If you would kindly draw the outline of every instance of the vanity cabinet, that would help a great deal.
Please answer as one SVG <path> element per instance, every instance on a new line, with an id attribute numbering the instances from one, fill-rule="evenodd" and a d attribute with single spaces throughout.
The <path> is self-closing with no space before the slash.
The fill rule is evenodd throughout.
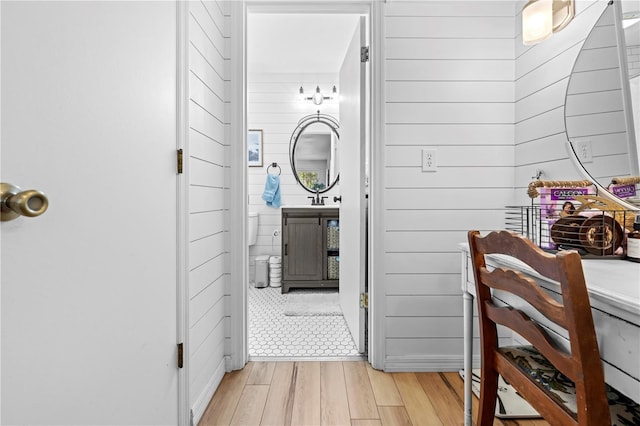
<path id="1" fill-rule="evenodd" d="M 339 284 L 338 260 L 339 252 L 339 208 L 315 207 L 301 208 L 282 208 L 282 292 L 287 293 L 290 288 L 338 288 Z"/>

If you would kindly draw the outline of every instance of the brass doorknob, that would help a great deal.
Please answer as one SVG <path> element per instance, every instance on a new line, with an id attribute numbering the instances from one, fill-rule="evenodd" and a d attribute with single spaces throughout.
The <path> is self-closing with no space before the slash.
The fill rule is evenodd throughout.
<path id="1" fill-rule="evenodd" d="M 29 190 L 23 191 L 17 186 L 7 183 L 0 183 L 0 217 L 1 221 L 7 221 L 15 219 L 21 215 L 29 217 L 35 217 L 44 213 L 48 207 L 48 200 L 44 193 L 36 190 Z"/>

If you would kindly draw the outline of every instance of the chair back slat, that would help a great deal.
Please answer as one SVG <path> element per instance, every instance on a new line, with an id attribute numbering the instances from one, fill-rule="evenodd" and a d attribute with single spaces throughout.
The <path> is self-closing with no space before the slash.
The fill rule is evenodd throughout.
<path id="1" fill-rule="evenodd" d="M 517 296 L 525 300 L 539 311 L 545 316 L 560 326 L 567 328 L 566 317 L 563 304 L 557 302 L 547 293 L 532 279 L 527 277 L 519 271 L 509 270 L 502 268 L 496 268 L 492 272 L 483 267 L 480 271 L 482 283 L 492 288 L 508 292 Z"/>
<path id="2" fill-rule="evenodd" d="M 499 307 L 489 304 L 486 308 L 487 317 L 495 323 L 509 328 L 515 331 L 530 343 L 551 362 L 553 363 L 556 368 L 573 381 L 575 381 L 579 373 L 574 370 L 575 364 L 572 360 L 571 355 L 567 353 L 562 349 L 558 348 L 554 342 L 550 339 L 548 334 L 538 323 L 534 321 L 527 315 L 521 311 L 510 307 Z"/>
<path id="3" fill-rule="evenodd" d="M 560 281 L 561 274 L 555 261 L 554 260 L 556 256 L 542 251 L 529 240 L 524 237 L 520 238 L 512 238 L 512 234 L 506 231 L 493 232 L 476 240 L 477 250 L 483 253 L 490 254 L 501 254 L 510 256 L 523 262 L 542 275 L 556 281 Z"/>

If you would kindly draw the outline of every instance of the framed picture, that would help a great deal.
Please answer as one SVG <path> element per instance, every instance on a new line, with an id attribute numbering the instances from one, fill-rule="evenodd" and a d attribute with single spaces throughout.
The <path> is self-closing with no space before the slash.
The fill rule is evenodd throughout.
<path id="1" fill-rule="evenodd" d="M 263 134 L 262 130 L 257 130 L 248 130 L 247 144 L 248 156 L 248 167 L 261 167 L 263 164 Z"/>

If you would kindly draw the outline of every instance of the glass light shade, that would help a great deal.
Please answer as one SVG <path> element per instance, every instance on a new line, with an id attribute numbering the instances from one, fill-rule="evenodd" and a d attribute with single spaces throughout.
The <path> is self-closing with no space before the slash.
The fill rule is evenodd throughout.
<path id="1" fill-rule="evenodd" d="M 313 103 L 317 105 L 319 105 L 323 103 L 324 99 L 324 97 L 320 91 L 319 86 L 318 86 L 312 98 Z"/>
<path id="2" fill-rule="evenodd" d="M 524 7 L 522 13 L 522 29 L 523 43 L 526 45 L 536 44 L 550 37 L 553 33 L 553 4 L 552 0 L 530 0 Z"/>

